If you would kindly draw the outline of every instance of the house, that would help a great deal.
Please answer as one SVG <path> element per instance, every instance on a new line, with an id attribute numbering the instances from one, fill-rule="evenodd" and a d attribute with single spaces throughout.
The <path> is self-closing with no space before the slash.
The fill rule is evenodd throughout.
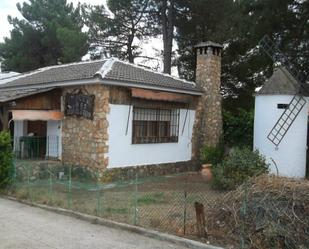
<path id="1" fill-rule="evenodd" d="M 266 157 L 266 159 L 270 166 L 271 173 L 278 174 L 281 176 L 304 178 L 306 175 L 306 167 L 307 147 L 308 141 L 307 137 L 308 121 L 308 109 L 309 111 L 308 97 L 303 97 L 307 100 L 297 116 L 292 114 L 289 118 L 295 119 L 290 127 L 286 124 L 282 124 L 288 129 L 280 144 L 276 146 L 268 140 L 267 136 L 274 126 L 286 108 L 289 108 L 289 104 L 295 94 L 299 94 L 299 85 L 288 71 L 283 67 L 279 67 L 274 70 L 273 74 L 271 77 L 256 94 L 255 99 L 254 135 L 254 148 Z"/>
<path id="2" fill-rule="evenodd" d="M 5 129 L 10 128 L 14 138 L 14 150 L 18 156 L 28 158 L 37 157 L 61 160 L 65 164 L 80 165 L 103 170 L 117 168 L 126 169 L 133 167 L 140 169 L 151 169 L 149 174 L 156 174 L 193 169 L 197 165 L 193 163 L 198 156 L 202 144 L 214 145 L 218 143 L 222 129 L 220 83 L 221 71 L 221 45 L 211 42 L 202 42 L 195 47 L 197 54 L 196 83 L 187 81 L 118 60 L 114 58 L 46 67 L 14 77 L 0 85 L 0 119 Z"/>

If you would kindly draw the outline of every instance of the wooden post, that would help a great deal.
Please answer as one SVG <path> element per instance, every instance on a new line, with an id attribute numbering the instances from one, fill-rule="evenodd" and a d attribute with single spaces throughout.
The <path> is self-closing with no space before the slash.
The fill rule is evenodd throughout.
<path id="1" fill-rule="evenodd" d="M 206 223 L 205 218 L 204 207 L 202 203 L 195 202 L 195 209 L 196 213 L 197 227 L 197 235 L 200 237 L 207 237 Z"/>
<path id="2" fill-rule="evenodd" d="M 1 120 L 3 130 L 5 131 L 9 129 L 8 124 L 9 120 L 8 119 L 8 113 L 6 108 L 4 107 L 2 107 L 0 111 L 0 122 Z"/>

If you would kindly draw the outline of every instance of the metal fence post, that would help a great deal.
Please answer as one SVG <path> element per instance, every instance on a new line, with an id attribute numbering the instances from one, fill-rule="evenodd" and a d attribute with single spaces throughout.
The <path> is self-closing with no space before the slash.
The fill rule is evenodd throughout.
<path id="1" fill-rule="evenodd" d="M 99 170 L 98 170 L 96 175 L 97 181 L 97 207 L 96 212 L 97 216 L 100 216 L 101 212 L 101 204 L 100 191 L 100 187 L 99 174 Z"/>
<path id="2" fill-rule="evenodd" d="M 52 178 L 53 174 L 51 173 L 53 173 L 51 169 L 51 168 L 48 169 L 49 175 L 49 195 L 50 203 L 52 203 L 53 199 L 53 184 L 52 180 L 53 180 Z"/>
<path id="3" fill-rule="evenodd" d="M 71 164 L 69 167 L 68 180 L 68 186 L 67 201 L 68 209 L 71 209 L 71 187 L 72 183 L 71 174 L 72 169 L 71 166 L 72 168 Z"/>
<path id="4" fill-rule="evenodd" d="M 134 186 L 135 184 L 134 193 L 134 225 L 137 225 L 138 223 L 138 209 L 137 204 L 138 206 L 138 199 L 137 201 L 138 195 L 138 173 L 136 173 L 135 178 L 135 182 Z"/>
<path id="5" fill-rule="evenodd" d="M 30 167 L 32 166 L 28 165 L 26 166 L 27 170 L 27 184 L 28 194 L 30 198 L 31 203 L 33 201 L 32 198 L 31 188 L 30 177 Z"/>
<path id="6" fill-rule="evenodd" d="M 14 155 L 12 162 L 11 180 L 11 184 L 14 186 L 16 182 L 16 176 L 17 172 L 16 165 L 16 159 Z"/>
<path id="7" fill-rule="evenodd" d="M 186 176 L 184 187 L 184 211 L 183 215 L 184 213 L 183 222 L 183 235 L 186 235 L 186 226 L 187 210 L 187 178 Z"/>

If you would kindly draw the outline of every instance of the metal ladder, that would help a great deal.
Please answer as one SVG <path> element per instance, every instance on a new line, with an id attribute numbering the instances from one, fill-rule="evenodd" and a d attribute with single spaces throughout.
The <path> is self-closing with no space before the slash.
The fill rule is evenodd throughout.
<path id="1" fill-rule="evenodd" d="M 267 137 L 277 148 L 278 146 L 293 123 L 300 112 L 306 103 L 306 101 L 303 96 L 298 95 L 294 95 L 288 106 L 284 111 L 274 126 L 269 133 Z"/>

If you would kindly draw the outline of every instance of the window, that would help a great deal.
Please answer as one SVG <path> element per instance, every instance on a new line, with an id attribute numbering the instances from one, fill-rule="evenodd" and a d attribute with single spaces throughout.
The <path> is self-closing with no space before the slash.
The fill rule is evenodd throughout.
<path id="1" fill-rule="evenodd" d="M 159 143 L 178 142 L 179 120 L 179 109 L 169 109 L 149 108 L 133 107 L 133 127 L 132 142 L 133 144 L 154 143 Z"/>
<path id="2" fill-rule="evenodd" d="M 277 104 L 277 108 L 280 109 L 288 109 L 289 108 L 289 104 Z"/>

